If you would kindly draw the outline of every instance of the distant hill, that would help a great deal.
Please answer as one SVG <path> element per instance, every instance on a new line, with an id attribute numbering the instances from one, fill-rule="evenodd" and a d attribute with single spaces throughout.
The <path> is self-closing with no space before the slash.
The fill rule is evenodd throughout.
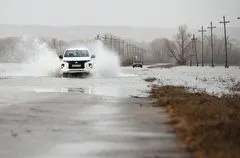
<path id="1" fill-rule="evenodd" d="M 53 37 L 67 41 L 79 39 L 87 39 L 96 37 L 97 34 L 111 33 L 115 35 L 120 36 L 127 39 L 131 39 L 139 41 L 145 41 L 147 42 L 157 38 L 165 38 L 163 37 L 171 38 L 177 32 L 177 28 L 151 28 L 129 27 L 119 27 L 97 26 L 77 26 L 63 27 L 32 25 L 19 26 L 17 25 L 0 25 L 0 38 L 14 36 L 29 35 L 47 37 L 51 38 Z M 240 27 L 238 28 L 228 28 L 229 35 L 234 39 L 240 40 Z M 222 36 L 223 32 L 222 27 L 215 30 L 217 34 Z M 190 29 L 190 31 L 194 32 L 198 29 Z"/>

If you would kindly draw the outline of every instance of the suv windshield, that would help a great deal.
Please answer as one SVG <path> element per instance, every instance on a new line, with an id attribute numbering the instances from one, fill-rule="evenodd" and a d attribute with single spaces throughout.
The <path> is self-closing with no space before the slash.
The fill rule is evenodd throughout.
<path id="1" fill-rule="evenodd" d="M 90 56 L 88 50 L 67 50 L 64 55 L 64 57 L 89 57 Z"/>

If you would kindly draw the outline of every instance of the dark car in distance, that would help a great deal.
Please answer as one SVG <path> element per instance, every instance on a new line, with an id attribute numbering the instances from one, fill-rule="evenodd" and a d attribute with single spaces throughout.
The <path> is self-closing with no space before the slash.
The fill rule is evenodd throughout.
<path id="1" fill-rule="evenodd" d="M 132 68 L 138 67 L 142 68 L 143 66 L 143 62 L 141 61 L 134 61 L 132 66 L 134 67 Z"/>

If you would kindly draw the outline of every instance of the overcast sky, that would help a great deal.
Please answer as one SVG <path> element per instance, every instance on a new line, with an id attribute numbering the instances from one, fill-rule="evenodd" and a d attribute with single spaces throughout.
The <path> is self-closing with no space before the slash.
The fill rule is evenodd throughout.
<path id="1" fill-rule="evenodd" d="M 208 25 L 211 20 L 217 25 L 224 14 L 230 20 L 232 26 L 240 26 L 240 20 L 236 20 L 236 17 L 240 16 L 240 0 L 0 0 L 0 24 L 15 24 L 24 25 L 28 24 L 33 25 L 50 25 L 59 26 L 82 25 L 97 25 L 116 26 L 149 27 L 175 27 L 181 24 L 187 24 L 191 27 L 198 27 L 202 25 Z"/>

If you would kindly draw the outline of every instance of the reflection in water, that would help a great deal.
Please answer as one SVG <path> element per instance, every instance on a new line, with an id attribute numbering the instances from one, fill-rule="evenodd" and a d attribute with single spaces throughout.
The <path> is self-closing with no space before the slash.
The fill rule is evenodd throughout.
<path id="1" fill-rule="evenodd" d="M 67 88 L 68 92 L 77 92 L 84 93 L 86 91 L 82 88 L 68 88 L 68 90 Z"/>
<path id="2" fill-rule="evenodd" d="M 71 74 L 62 74 L 64 75 L 61 77 L 67 78 L 79 78 L 83 79 L 84 78 L 88 78 L 92 77 L 92 74 L 90 73 L 75 73 Z"/>
<path id="3" fill-rule="evenodd" d="M 104 86 L 96 86 L 90 85 L 89 87 L 85 88 L 72 87 L 68 88 L 35 88 L 34 91 L 38 93 L 44 93 L 48 92 L 53 93 L 57 92 L 64 93 L 81 93 L 97 95 L 110 96 L 114 97 L 118 97 L 122 96 L 121 89 L 121 88 L 116 86 L 112 87 Z"/>
<path id="4" fill-rule="evenodd" d="M 100 95 L 107 96 L 119 97 L 121 96 L 121 92 L 120 87 L 117 87 L 113 86 L 115 87 L 99 86 L 91 86 L 93 85 L 89 86 L 90 87 L 83 89 L 85 88 L 62 88 L 62 92 L 76 92 L 88 94 Z"/>
<path id="5" fill-rule="evenodd" d="M 120 97 L 121 95 L 121 88 L 116 86 L 112 87 L 106 86 L 90 86 L 89 89 L 89 94 L 101 95 L 108 96 Z"/>

